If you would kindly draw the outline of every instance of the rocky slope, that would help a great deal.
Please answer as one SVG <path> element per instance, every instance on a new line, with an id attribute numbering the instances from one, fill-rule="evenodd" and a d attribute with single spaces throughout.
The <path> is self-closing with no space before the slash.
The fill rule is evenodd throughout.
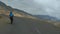
<path id="1" fill-rule="evenodd" d="M 6 4 L 0 1 L 0 14 L 6 15 L 9 16 L 9 13 L 11 11 L 13 12 L 14 16 L 16 16 L 16 17 L 32 18 L 32 19 L 37 19 L 37 18 L 32 16 L 31 14 L 24 12 L 23 10 L 18 10 L 18 9 L 15 9 L 11 7 L 6 5 Z M 48 23 L 51 23 L 57 26 L 59 26 L 60 27 L 60 22 L 50 21 L 50 20 L 43 20 L 43 22 L 48 22 Z M 42 21 L 42 19 L 40 19 L 40 21 Z M 5 19 L 7 19 L 6 17 Z M 9 19 L 8 19 L 9 20 Z M 39 20 L 39 19 L 38 19 Z"/>
<path id="2" fill-rule="evenodd" d="M 33 18 L 36 18 L 32 16 L 32 15 L 21 10 L 15 9 L 9 6 L 7 6 L 7 5 L 0 1 L 0 14 L 8 15 L 9 17 L 9 12 L 12 11 L 14 15 L 14 16 L 21 17 Z"/>

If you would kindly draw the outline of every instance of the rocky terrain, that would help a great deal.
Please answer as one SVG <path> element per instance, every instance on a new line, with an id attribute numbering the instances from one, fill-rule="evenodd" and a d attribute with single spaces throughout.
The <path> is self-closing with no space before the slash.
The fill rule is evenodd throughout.
<path id="1" fill-rule="evenodd" d="M 33 16 L 32 15 L 21 10 L 15 9 L 9 6 L 8 6 L 2 2 L 0 0 L 0 34 L 60 34 L 60 25 L 59 24 L 60 22 L 58 22 L 47 20 L 43 20 Z M 14 19 L 13 24 L 10 24 L 9 13 L 11 11 L 12 11 L 14 15 Z"/>

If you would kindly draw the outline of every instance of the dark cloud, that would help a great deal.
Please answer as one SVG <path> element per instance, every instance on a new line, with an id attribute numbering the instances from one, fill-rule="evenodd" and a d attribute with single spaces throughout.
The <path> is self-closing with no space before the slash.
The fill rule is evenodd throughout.
<path id="1" fill-rule="evenodd" d="M 10 2 L 7 0 L 0 0 L 6 3 L 8 5 L 12 6 L 12 7 L 24 10 L 29 13 L 34 14 L 45 14 L 43 15 L 47 14 L 53 16 L 57 16 L 55 17 L 59 16 L 60 12 L 60 0 L 14 0 Z"/>

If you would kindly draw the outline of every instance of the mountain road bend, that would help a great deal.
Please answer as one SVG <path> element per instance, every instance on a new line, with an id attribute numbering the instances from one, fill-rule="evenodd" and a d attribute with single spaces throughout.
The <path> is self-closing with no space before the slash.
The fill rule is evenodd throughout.
<path id="1" fill-rule="evenodd" d="M 55 27 L 54 26 L 54 25 L 40 21 L 41 20 L 37 20 L 28 18 L 19 17 L 21 18 L 17 17 L 14 17 L 14 21 L 13 24 L 8 24 L 7 22 L 4 26 L 3 23 L 1 27 L 0 25 L 0 34 L 60 34 L 60 29 Z"/>

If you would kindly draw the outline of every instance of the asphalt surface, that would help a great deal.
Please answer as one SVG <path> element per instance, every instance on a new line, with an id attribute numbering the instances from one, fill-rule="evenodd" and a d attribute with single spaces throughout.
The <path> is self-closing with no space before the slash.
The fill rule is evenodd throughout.
<path id="1" fill-rule="evenodd" d="M 22 18 L 24 17 L 18 18 L 20 17 L 14 17 L 14 21 L 13 24 L 11 24 L 7 23 L 3 26 L 4 25 L 0 26 L 0 34 L 60 34 L 60 28 L 57 28 L 51 24 L 43 22 L 39 21 L 41 20 L 36 20 L 28 18 Z"/>

